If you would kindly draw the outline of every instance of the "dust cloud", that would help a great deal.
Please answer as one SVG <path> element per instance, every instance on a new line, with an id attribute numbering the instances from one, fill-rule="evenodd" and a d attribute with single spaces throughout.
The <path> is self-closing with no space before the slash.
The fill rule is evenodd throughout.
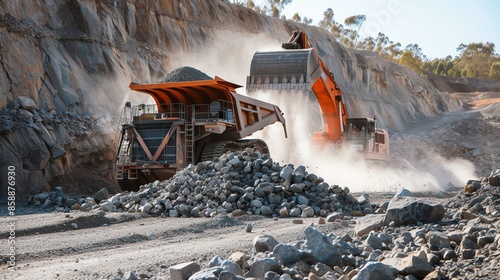
<path id="1" fill-rule="evenodd" d="M 209 44 L 199 47 L 202 49 L 186 52 L 180 52 L 170 59 L 170 65 L 171 71 L 182 66 L 189 66 L 197 69 L 212 77 L 217 76 L 230 82 L 244 86 L 250 70 L 250 64 L 255 51 L 271 51 L 281 49 L 281 42 L 263 34 L 259 34 L 245 33 L 233 31 L 215 31 L 214 38 L 212 38 Z M 243 87 L 236 91 L 241 94 L 245 94 Z"/>
<path id="2" fill-rule="evenodd" d="M 346 187 L 355 192 L 395 191 L 404 187 L 413 191 L 438 191 L 463 186 L 470 178 L 476 178 L 473 172 L 474 168 L 471 162 L 461 159 L 449 160 L 437 154 L 419 152 L 417 158 L 401 154 L 393 154 L 387 163 L 367 162 L 358 153 L 326 147 L 320 151 L 311 151 L 309 143 L 313 132 L 322 130 L 322 121 L 319 107 L 313 95 L 306 95 L 301 92 L 287 92 L 277 93 L 268 91 L 248 94 L 252 97 L 278 105 L 286 116 L 288 137 L 286 139 L 281 124 L 277 123 L 251 135 L 250 138 L 262 138 L 269 146 L 273 160 L 284 164 L 305 165 L 308 171 L 324 178 L 328 183 Z M 169 62 L 169 68 L 173 70 L 182 66 L 191 66 L 213 77 L 218 76 L 235 84 L 245 85 L 250 71 L 250 64 L 255 51 L 268 51 L 281 50 L 281 41 L 262 34 L 241 33 L 234 31 L 216 31 L 215 39 L 211 39 L 210 45 L 202 46 L 200 50 L 176 54 Z M 245 89 L 241 88 L 236 91 L 241 94 L 246 94 Z M 399 150 L 409 151 L 415 147 L 404 147 Z"/>
<path id="3" fill-rule="evenodd" d="M 454 159 L 450 160 L 432 151 L 425 151 L 425 147 L 399 147 L 395 150 L 403 150 L 405 154 L 391 154 L 389 162 L 367 161 L 359 154 L 353 151 L 336 148 L 332 146 L 319 149 L 312 149 L 309 143 L 313 130 L 318 131 L 318 123 L 319 107 L 316 102 L 301 92 L 275 92 L 267 91 L 257 92 L 250 96 L 278 105 L 284 113 L 287 124 L 288 138 L 285 138 L 280 124 L 276 124 L 254 134 L 251 138 L 262 138 L 270 148 L 272 159 L 282 164 L 305 165 L 308 171 L 322 177 L 330 184 L 334 184 L 343 187 L 347 186 L 353 192 L 392 192 L 405 188 L 415 192 L 438 191 L 449 191 L 462 186 L 470 179 L 477 178 L 473 172 L 474 168 L 472 163 L 463 159 Z"/>

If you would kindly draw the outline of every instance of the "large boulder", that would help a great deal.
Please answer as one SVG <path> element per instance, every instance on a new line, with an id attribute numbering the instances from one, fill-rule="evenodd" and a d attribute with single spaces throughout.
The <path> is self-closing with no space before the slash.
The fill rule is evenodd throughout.
<path id="1" fill-rule="evenodd" d="M 259 260 L 253 263 L 252 262 L 251 269 L 244 275 L 246 279 L 247 278 L 254 278 L 263 279 L 265 275 L 268 271 L 273 271 L 277 273 L 281 273 L 282 271 L 281 265 L 274 259 L 268 258 L 264 258 L 266 259 Z"/>
<path id="2" fill-rule="evenodd" d="M 200 265 L 195 262 L 188 262 L 184 263 L 178 264 L 169 268 L 169 272 L 170 278 L 172 280 L 183 280 L 187 279 L 194 274 L 199 271 L 201 270 Z"/>
<path id="3" fill-rule="evenodd" d="M 253 247 L 255 252 L 272 252 L 275 246 L 279 244 L 277 240 L 273 237 L 269 235 L 259 235 L 261 236 L 256 236 L 253 240 Z"/>
<path id="4" fill-rule="evenodd" d="M 285 244 L 279 244 L 274 247 L 274 249 L 272 255 L 280 264 L 285 266 L 293 264 L 299 261 L 300 261 L 301 252 L 295 247 L 291 245 Z"/>
<path id="5" fill-rule="evenodd" d="M 414 197 L 404 196 L 399 197 L 394 197 L 390 202 L 384 218 L 381 225 L 385 226 L 392 225 L 397 226 L 415 224 L 418 222 L 426 223 L 437 222 L 443 219 L 445 214 L 445 210 L 443 205 L 437 203 L 433 203 L 422 200 L 415 199 Z"/>
<path id="6" fill-rule="evenodd" d="M 381 228 L 382 222 L 385 216 L 381 215 L 366 215 L 368 216 L 361 217 L 356 220 L 356 225 L 354 229 L 356 237 L 357 236 L 363 236 L 367 234 L 373 230 L 377 230 Z"/>
<path id="7" fill-rule="evenodd" d="M 405 275 L 411 275 L 417 277 L 418 279 L 422 279 L 428 274 L 434 270 L 433 266 L 425 260 L 419 257 L 413 255 L 403 258 L 392 258 L 383 260 L 382 262 L 387 265 L 394 267 L 398 270 L 400 274 Z"/>
<path id="8" fill-rule="evenodd" d="M 314 256 L 316 260 L 332 267 L 336 266 L 343 267 L 342 257 L 339 249 L 334 246 L 329 238 L 323 233 L 316 230 L 309 225 L 304 231 L 305 236 L 307 240 L 302 249 L 304 251 Z"/>

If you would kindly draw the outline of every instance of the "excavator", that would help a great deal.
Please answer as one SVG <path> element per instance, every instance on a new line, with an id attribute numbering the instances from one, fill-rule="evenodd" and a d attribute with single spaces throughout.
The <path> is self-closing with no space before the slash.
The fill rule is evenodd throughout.
<path id="1" fill-rule="evenodd" d="M 250 69 L 250 74 L 247 78 L 246 89 L 248 94 L 259 91 L 287 92 L 300 91 L 307 95 L 311 93 L 316 97 L 321 111 L 324 123 L 322 131 L 313 133 L 311 143 L 312 147 L 323 147 L 332 146 L 336 148 L 345 148 L 363 154 L 364 159 L 384 161 L 388 160 L 389 144 L 388 132 L 384 129 L 378 128 L 375 116 L 371 118 L 362 117 L 354 118 L 348 116 L 348 111 L 342 99 L 342 93 L 332 74 L 326 67 L 315 48 L 310 45 L 306 33 L 300 30 L 293 32 L 288 42 L 282 44 L 282 50 L 278 51 L 264 52 L 257 51 L 252 58 Z"/>
<path id="2" fill-rule="evenodd" d="M 150 95 L 156 104 L 140 104 L 132 106 L 131 102 L 126 102 L 122 110 L 117 138 L 118 145 L 115 166 L 116 179 L 123 190 L 138 190 L 140 185 L 159 180 L 165 180 L 173 176 L 175 172 L 184 168 L 190 164 L 195 164 L 201 161 L 213 160 L 228 151 L 248 151 L 269 154 L 269 148 L 262 139 L 246 139 L 246 137 L 276 122 L 282 123 L 286 137 L 286 124 L 281 110 L 275 105 L 236 93 L 236 88 L 242 87 L 216 76 L 214 79 L 182 81 L 146 84 L 131 83 L 129 87 L 134 91 Z"/>

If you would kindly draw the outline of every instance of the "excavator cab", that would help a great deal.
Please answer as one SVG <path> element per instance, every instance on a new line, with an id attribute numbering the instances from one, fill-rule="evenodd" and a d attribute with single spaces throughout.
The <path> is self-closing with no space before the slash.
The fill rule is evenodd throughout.
<path id="1" fill-rule="evenodd" d="M 345 141 L 345 147 L 346 149 L 364 154 L 366 159 L 377 160 L 387 160 L 388 152 L 388 133 L 386 130 L 378 128 L 375 118 L 349 118 L 346 120 Z"/>

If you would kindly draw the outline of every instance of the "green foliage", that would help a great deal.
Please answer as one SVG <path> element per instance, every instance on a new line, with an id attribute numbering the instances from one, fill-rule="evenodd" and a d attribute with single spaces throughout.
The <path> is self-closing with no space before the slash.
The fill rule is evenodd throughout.
<path id="1" fill-rule="evenodd" d="M 500 81 L 500 62 L 496 62 L 492 63 L 491 68 L 490 66 L 489 78 L 492 80 Z"/>
<path id="2" fill-rule="evenodd" d="M 430 72 L 445 76 L 456 77 L 462 77 L 466 76 L 481 79 L 490 79 L 500 81 L 500 55 L 495 53 L 495 45 L 489 42 L 481 43 L 460 44 L 457 48 L 459 55 L 454 58 L 450 55 L 444 58 L 437 58 L 430 60 L 425 56 L 418 44 L 409 44 L 403 50 L 400 43 L 394 42 L 381 32 L 375 37 L 370 36 L 361 38 L 359 31 L 367 18 L 365 15 L 357 15 L 351 16 L 345 19 L 343 25 L 335 20 L 333 8 L 329 8 L 323 12 L 323 19 L 319 21 L 318 26 L 329 31 L 339 42 L 347 47 L 363 50 L 369 50 L 375 52 L 383 58 L 409 67 L 419 73 Z M 281 13 L 286 5 L 290 4 L 293 0 L 265 0 L 261 6 L 255 4 L 254 0 L 232 0 L 233 3 L 241 4 L 257 12 L 277 18 L 286 19 Z M 295 13 L 291 19 L 296 22 L 300 22 L 308 25 L 312 24 L 312 20 Z"/>
<path id="3" fill-rule="evenodd" d="M 421 63 L 422 65 L 420 58 L 415 56 L 412 52 L 411 50 L 405 50 L 397 61 L 400 64 L 408 66 L 410 68 L 415 71 L 420 73 L 422 71 L 421 68 Z"/>
<path id="4" fill-rule="evenodd" d="M 487 79 L 500 80 L 500 56 L 495 53 L 495 45 L 489 42 L 483 43 L 460 44 L 456 50 L 461 54 L 453 59 L 450 55 L 445 58 L 440 58 L 429 60 L 423 53 L 418 44 L 408 44 L 404 50 L 401 49 L 401 44 L 390 40 L 386 35 L 380 32 L 376 38 L 369 36 L 364 38 L 360 38 L 359 31 L 366 19 L 366 15 L 356 15 L 348 17 L 344 21 L 345 26 L 335 21 L 333 9 L 329 8 L 323 12 L 323 19 L 319 22 L 318 26 L 329 30 L 338 41 L 345 46 L 351 48 L 374 51 L 383 58 L 409 67 L 418 73 L 431 72 L 444 76 L 457 77 L 465 76 L 480 79 Z"/>
<path id="5" fill-rule="evenodd" d="M 466 70 L 467 76 L 480 79 L 488 79 L 494 52 L 495 47 L 493 43 L 488 42 L 486 43 L 472 43 L 467 45 L 461 44 L 457 49 L 461 54 L 460 58 L 463 63 L 464 69 Z"/>
<path id="6" fill-rule="evenodd" d="M 245 4 L 246 7 L 255 11 L 259 13 L 277 18 L 280 18 L 286 20 L 285 16 L 280 15 L 285 6 L 291 3 L 293 1 L 291 0 L 266 0 L 262 6 L 256 5 L 254 1 L 252 0 L 246 0 L 246 5 Z M 239 0 L 233 0 L 233 3 L 238 4 L 243 4 L 245 1 Z"/>
<path id="7" fill-rule="evenodd" d="M 437 67 L 434 72 L 437 74 L 442 75 L 444 75 L 446 71 L 445 70 L 445 66 L 443 62 L 441 62 L 443 61 L 439 62 Z"/>
<path id="8" fill-rule="evenodd" d="M 366 20 L 366 16 L 364 15 L 354 15 L 356 16 L 351 16 L 345 19 L 344 23 L 348 26 L 357 26 L 358 30 L 359 32 L 359 30 L 362 25 Z"/>

